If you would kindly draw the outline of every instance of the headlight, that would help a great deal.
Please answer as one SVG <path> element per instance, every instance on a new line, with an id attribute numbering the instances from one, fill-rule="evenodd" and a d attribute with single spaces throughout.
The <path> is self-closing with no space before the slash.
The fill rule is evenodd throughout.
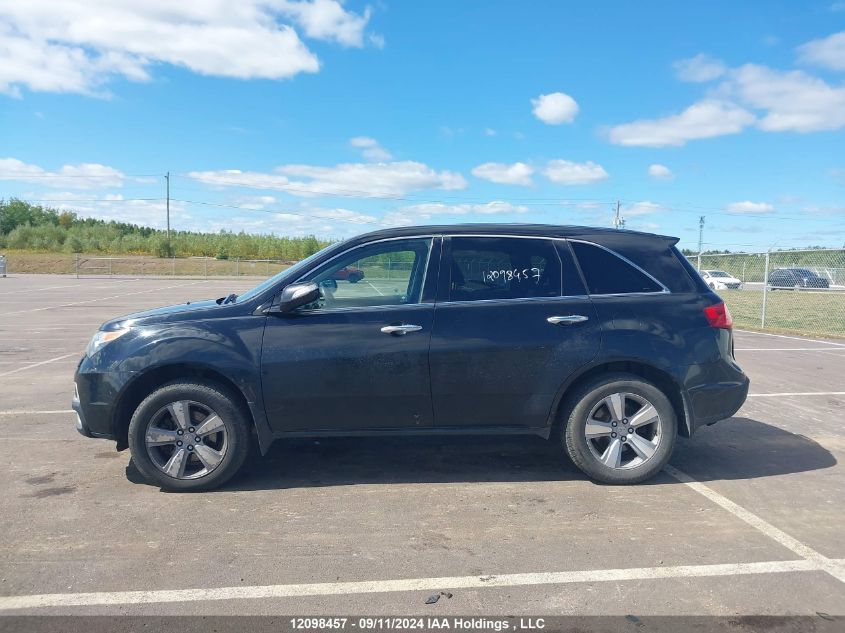
<path id="1" fill-rule="evenodd" d="M 86 355 L 90 357 L 92 356 L 108 343 L 126 334 L 130 330 L 127 328 L 110 331 L 99 331 L 93 336 L 86 349 Z"/>

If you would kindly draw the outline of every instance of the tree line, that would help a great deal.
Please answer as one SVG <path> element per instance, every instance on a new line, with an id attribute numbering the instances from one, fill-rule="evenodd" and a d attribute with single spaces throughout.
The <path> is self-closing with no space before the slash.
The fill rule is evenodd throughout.
<path id="1" fill-rule="evenodd" d="M 226 231 L 215 233 L 187 231 L 172 231 L 168 242 L 166 231 L 128 223 L 81 217 L 75 212 L 36 205 L 14 198 L 8 200 L 0 199 L 0 248 L 72 253 L 76 252 L 115 255 L 151 255 L 161 257 L 205 256 L 218 258 L 267 259 L 294 261 L 307 257 L 329 244 L 329 240 L 319 239 L 312 235 L 301 237 L 285 237 Z"/>

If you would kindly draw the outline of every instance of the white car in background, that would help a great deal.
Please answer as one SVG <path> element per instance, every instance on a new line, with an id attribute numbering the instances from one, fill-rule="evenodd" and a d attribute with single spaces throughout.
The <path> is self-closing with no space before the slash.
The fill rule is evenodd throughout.
<path id="1" fill-rule="evenodd" d="M 742 289 L 742 282 L 724 271 L 718 270 L 702 270 L 701 275 L 710 288 L 714 290 Z"/>

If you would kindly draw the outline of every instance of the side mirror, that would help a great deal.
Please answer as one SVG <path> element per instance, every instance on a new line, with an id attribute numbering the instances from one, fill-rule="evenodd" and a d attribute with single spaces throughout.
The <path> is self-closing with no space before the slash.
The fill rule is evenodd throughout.
<path id="1" fill-rule="evenodd" d="M 318 285 L 308 282 L 306 283 L 290 284 L 284 288 L 279 297 L 278 303 L 274 307 L 274 311 L 280 313 L 288 313 L 302 306 L 312 303 L 321 297 Z"/>

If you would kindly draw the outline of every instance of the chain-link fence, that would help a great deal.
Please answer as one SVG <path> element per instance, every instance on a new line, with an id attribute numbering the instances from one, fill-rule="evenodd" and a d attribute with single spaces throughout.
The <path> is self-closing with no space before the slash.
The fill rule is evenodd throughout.
<path id="1" fill-rule="evenodd" d="M 147 256 L 124 256 L 106 257 L 81 254 L 13 252 L 6 253 L 4 260 L 8 274 L 69 274 L 81 278 L 121 276 L 180 277 L 210 277 L 249 276 L 264 278 L 274 275 L 290 266 L 294 262 L 268 259 L 247 260 L 238 258 L 220 259 L 209 257 L 181 257 L 162 258 Z"/>
<path id="2" fill-rule="evenodd" d="M 830 336 L 845 336 L 845 249 L 771 251 L 752 253 L 707 254 L 689 258 L 699 268 L 705 280 L 725 301 L 733 315 L 736 326 L 804 334 Z M 738 286 L 731 278 L 739 281 Z"/>

